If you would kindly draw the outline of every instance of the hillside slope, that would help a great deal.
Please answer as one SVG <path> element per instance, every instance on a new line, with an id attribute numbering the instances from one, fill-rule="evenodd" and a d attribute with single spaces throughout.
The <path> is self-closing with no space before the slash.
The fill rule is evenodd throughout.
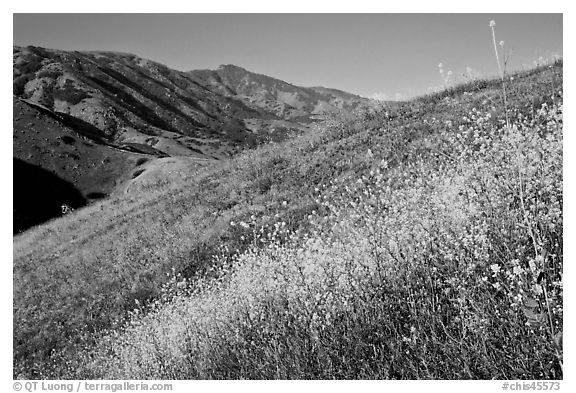
<path id="1" fill-rule="evenodd" d="M 562 63 L 517 75 L 508 87 L 509 114 L 517 128 L 506 130 L 498 81 L 479 81 L 395 107 L 367 110 L 335 120 L 293 140 L 265 145 L 214 165 L 188 167 L 136 186 L 139 192 L 118 195 L 14 237 L 14 375 L 40 377 L 137 378 L 562 378 L 556 350 L 540 314 L 544 296 L 539 294 L 529 312 L 508 300 L 545 287 L 554 307 L 554 332 L 562 330 L 561 303 L 562 243 L 561 135 L 562 131 Z M 173 295 L 164 285 L 185 278 L 191 283 L 188 292 L 170 302 Z M 495 278 L 507 280 L 504 271 L 526 274 L 522 284 L 506 280 L 506 293 L 497 290 Z M 341 274 L 353 287 L 332 285 L 321 272 Z M 525 213 L 533 220 L 532 235 L 526 230 Z M 267 250 L 267 233 L 279 252 Z M 537 272 L 545 272 L 547 282 L 536 282 Z M 538 361 L 523 363 L 538 350 Z M 418 345 L 416 334 L 430 346 Z M 222 277 L 213 287 L 210 276 Z M 536 206 L 527 214 L 523 205 Z M 198 278 L 208 274 L 208 285 Z M 326 324 L 316 325 L 318 314 Z M 496 263 L 504 274 L 496 276 Z"/>
<path id="2" fill-rule="evenodd" d="M 269 106 L 252 104 L 260 95 L 273 96 L 284 94 L 276 86 L 292 86 L 285 82 L 259 75 L 268 83 L 260 85 L 257 92 L 230 93 L 230 89 L 240 90 L 230 72 L 215 72 L 216 79 L 229 83 L 224 87 L 195 76 L 204 72 L 184 73 L 130 54 L 105 52 L 81 52 L 14 46 L 13 51 L 13 66 L 14 158 L 48 171 L 77 188 L 84 198 L 72 207 L 78 207 L 93 200 L 127 188 L 130 181 L 141 168 L 135 168 L 145 162 L 153 162 L 160 157 L 190 157 L 192 161 L 222 159 L 269 139 L 281 140 L 310 128 L 310 123 L 337 109 L 349 110 L 369 101 L 343 92 L 318 94 L 313 89 L 297 88 L 307 107 L 300 106 L 296 117 L 288 111 L 278 111 Z M 31 211 L 17 211 L 14 231 L 18 232 L 45 220 L 59 215 L 60 206 L 71 203 L 63 194 L 52 198 L 51 216 Z M 347 105 L 328 105 L 338 96 L 345 97 Z M 26 181 L 16 172 L 16 188 L 26 187 Z M 226 66 L 219 70 L 241 70 L 242 75 L 255 75 L 238 67 Z M 18 209 L 26 208 L 31 203 L 22 203 Z"/>
<path id="3" fill-rule="evenodd" d="M 15 233 L 62 214 L 61 209 L 62 205 L 78 208 L 92 201 L 108 196 L 122 184 L 128 182 L 135 171 L 143 163 L 162 154 L 151 149 L 145 153 L 138 153 L 117 147 L 107 142 L 98 132 L 86 127 L 82 133 L 65 118 L 40 106 L 13 97 L 13 159 L 23 165 L 15 165 L 13 183 L 15 199 L 13 228 Z M 43 180 L 39 189 L 38 179 L 33 181 L 26 167 L 38 167 L 37 173 Z M 70 183 L 70 192 L 56 192 L 58 182 Z M 42 202 L 38 199 L 42 194 Z"/>

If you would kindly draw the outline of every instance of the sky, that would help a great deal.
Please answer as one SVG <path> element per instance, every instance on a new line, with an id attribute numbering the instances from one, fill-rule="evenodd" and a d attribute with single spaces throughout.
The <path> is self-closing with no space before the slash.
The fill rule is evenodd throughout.
<path id="1" fill-rule="evenodd" d="M 33 45 L 49 48 L 83 50 L 106 50 L 132 53 L 182 71 L 197 69 L 214 69 L 223 64 L 233 64 L 301 86 L 322 86 L 336 88 L 363 96 L 387 99 L 404 99 L 425 93 L 444 84 L 439 67 L 440 62 L 445 76 L 452 70 L 452 80 L 461 81 L 467 70 L 479 76 L 495 76 L 498 72 L 489 22 L 494 19 L 497 42 L 504 40 L 504 49 L 509 58 L 507 69 L 512 70 L 532 66 L 536 59 L 563 55 L 563 14 L 474 14 L 13 14 L 13 45 Z"/>

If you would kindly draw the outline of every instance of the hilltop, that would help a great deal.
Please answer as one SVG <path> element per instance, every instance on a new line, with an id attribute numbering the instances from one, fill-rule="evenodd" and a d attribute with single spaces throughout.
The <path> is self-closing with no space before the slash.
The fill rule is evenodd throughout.
<path id="1" fill-rule="evenodd" d="M 563 238 L 562 233 L 562 62 L 517 74 L 507 88 L 508 111 L 504 114 L 500 81 L 479 80 L 392 107 L 361 109 L 312 126 L 313 132 L 245 151 L 226 161 L 200 165 L 189 161 L 178 163 L 178 169 L 133 185 L 133 192 L 115 195 L 14 237 L 14 375 L 32 378 L 174 378 L 309 378 L 562 379 L 561 355 Z M 241 90 L 246 83 L 233 72 L 217 81 L 213 72 L 200 73 L 212 77 L 211 89 L 243 100 L 261 90 Z M 301 103 L 300 94 L 295 89 L 289 96 Z M 506 128 L 507 115 L 514 127 Z M 257 105 L 267 105 L 263 95 Z"/>

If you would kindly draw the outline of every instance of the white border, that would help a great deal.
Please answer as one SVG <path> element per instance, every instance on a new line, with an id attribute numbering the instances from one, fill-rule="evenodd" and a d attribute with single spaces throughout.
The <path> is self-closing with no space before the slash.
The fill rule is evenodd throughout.
<path id="1" fill-rule="evenodd" d="M 299 13 L 451 13 L 483 12 L 488 13 L 564 13 L 564 40 L 574 36 L 574 17 L 569 2 L 547 0 L 538 2 L 485 0 L 471 4 L 454 0 L 438 2 L 410 1 L 376 3 L 369 0 L 359 0 L 340 2 L 293 0 L 284 2 L 233 0 L 223 0 L 215 2 L 158 2 L 147 4 L 142 2 L 102 0 L 94 2 L 25 0 L 17 4 L 12 3 L 2 11 L 3 44 L 2 79 L 2 112 L 1 175 L 3 180 L 12 184 L 11 143 L 10 135 L 12 112 L 8 104 L 12 87 L 7 75 L 11 62 L 8 58 L 8 44 L 12 45 L 12 13 L 52 13 L 56 12 L 99 13 L 173 13 L 284 13 L 288 12 Z M 565 110 L 564 160 L 565 240 L 565 291 L 565 378 L 562 382 L 562 391 L 576 391 L 574 372 L 574 337 L 571 333 L 576 331 L 574 323 L 574 291 L 571 284 L 574 279 L 574 246 L 570 239 L 576 239 L 574 227 L 574 208 L 571 202 L 576 201 L 574 189 L 575 165 L 573 123 L 572 107 L 573 109 L 572 44 L 564 47 L 565 69 L 564 76 Z M 258 382 L 192 382 L 174 381 L 174 391 L 187 391 L 228 390 L 232 387 L 240 391 L 269 393 L 270 389 L 316 391 L 348 391 L 355 388 L 364 391 L 388 391 L 501 392 L 501 383 L 496 381 L 401 381 L 279 382 L 268 381 Z M 7 190 L 0 196 L 3 208 L 0 247 L 2 253 L 1 268 L 1 312 L 6 321 L 2 325 L 2 344 L 4 350 L 0 359 L 1 382 L 6 391 L 12 391 L 12 357 L 10 349 L 12 340 L 12 248 L 11 219 L 12 192 Z"/>

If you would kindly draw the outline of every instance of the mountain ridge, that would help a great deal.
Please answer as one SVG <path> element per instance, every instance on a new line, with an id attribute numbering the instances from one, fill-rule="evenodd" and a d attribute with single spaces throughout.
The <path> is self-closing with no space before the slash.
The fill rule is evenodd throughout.
<path id="1" fill-rule="evenodd" d="M 56 111 L 69 113 L 85 120 L 110 134 L 122 134 L 123 130 L 136 128 L 145 133 L 160 133 L 164 131 L 173 131 L 183 134 L 200 134 L 214 132 L 225 142 L 246 142 L 241 137 L 228 135 L 224 122 L 228 120 L 243 121 L 249 119 L 288 120 L 290 116 L 278 116 L 277 111 L 266 111 L 266 105 L 251 104 L 249 90 L 238 85 L 241 80 L 259 81 L 259 87 L 296 90 L 307 93 L 299 97 L 330 100 L 346 98 L 350 101 L 336 108 L 317 109 L 313 115 L 329 113 L 337 109 L 347 109 L 369 103 L 367 99 L 334 89 L 322 88 L 323 93 L 318 93 L 319 89 L 302 87 L 268 76 L 251 72 L 242 67 L 230 64 L 222 65 L 216 70 L 194 70 L 186 72 L 171 69 L 165 65 L 127 53 L 104 51 L 66 51 L 36 47 L 14 47 L 13 79 L 15 95 L 44 105 Z M 87 109 L 83 103 L 115 109 L 114 113 L 79 113 L 76 109 Z M 224 91 L 213 84 L 223 79 L 226 83 Z M 218 77 L 216 81 L 202 79 L 205 74 Z M 156 114 L 152 115 L 143 113 L 144 109 L 153 109 Z M 246 128 L 239 127 L 240 133 L 251 134 Z M 251 126 L 250 130 L 257 133 L 263 129 Z M 311 113 L 298 113 L 300 120 Z M 295 122 L 292 126 L 297 127 L 302 125 Z M 244 97 L 236 97 L 238 92 Z M 184 131 L 185 126 L 192 130 Z M 266 95 L 258 90 L 257 94 Z M 230 102 L 230 97 L 237 98 Z"/>
<path id="2" fill-rule="evenodd" d="M 362 102 L 367 104 L 368 100 L 356 95 L 336 89 L 321 87 L 303 87 L 269 76 L 252 72 L 240 66 L 229 64 L 219 65 L 216 70 L 200 70 L 188 72 L 194 79 L 219 91 L 223 91 L 236 97 L 252 107 L 275 113 L 277 116 L 291 119 L 304 117 L 308 114 L 318 115 L 325 113 L 332 113 L 342 110 L 353 110 L 358 108 Z"/>

